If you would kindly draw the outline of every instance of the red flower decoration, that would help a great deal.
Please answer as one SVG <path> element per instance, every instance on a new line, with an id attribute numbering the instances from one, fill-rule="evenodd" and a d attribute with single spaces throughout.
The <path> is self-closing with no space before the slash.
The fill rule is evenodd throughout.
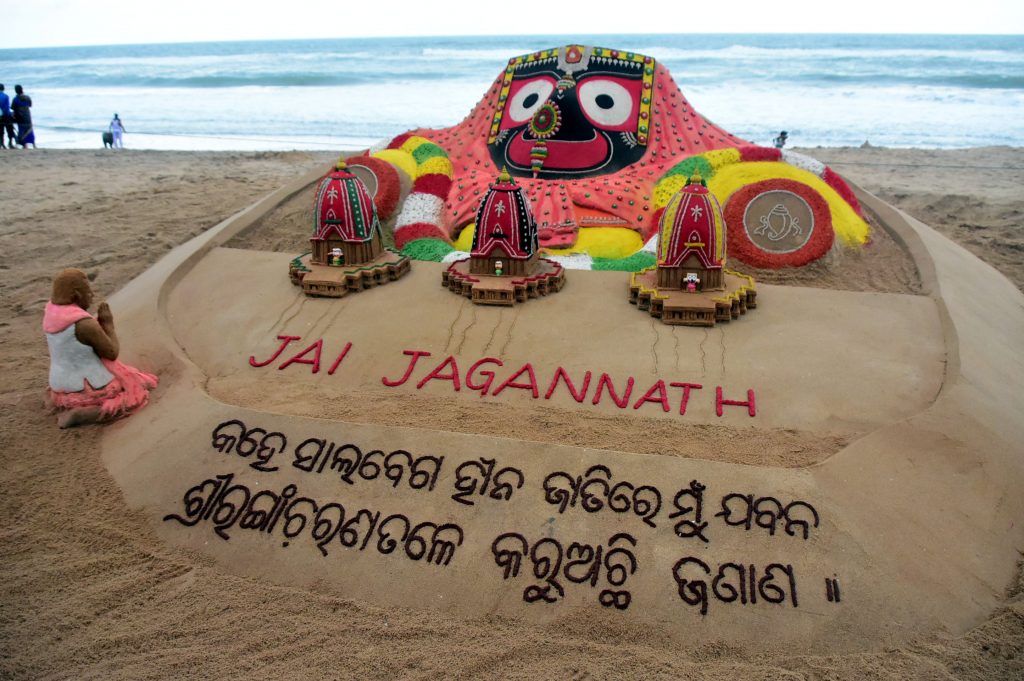
<path id="1" fill-rule="evenodd" d="M 779 178 L 761 181 L 743 187 L 734 192 L 728 200 L 724 212 L 727 231 L 728 255 L 754 267 L 773 269 L 802 266 L 820 258 L 831 249 L 834 239 L 830 209 L 824 197 L 808 185 L 792 180 Z M 809 232 L 798 245 L 787 251 L 772 250 L 756 243 L 754 237 L 768 225 L 750 226 L 751 217 L 747 215 L 748 208 L 760 195 L 773 191 L 780 191 L 794 194 L 806 203 L 812 218 L 811 223 L 798 225 L 800 230 Z M 763 244 L 768 242 L 762 237 Z"/>
<path id="2" fill-rule="evenodd" d="M 398 173 L 394 166 L 380 159 L 368 156 L 358 156 L 345 160 L 349 168 L 358 167 L 366 168 L 376 179 L 376 188 L 372 195 L 379 219 L 383 222 L 390 218 L 394 213 L 400 200 L 401 188 Z"/>

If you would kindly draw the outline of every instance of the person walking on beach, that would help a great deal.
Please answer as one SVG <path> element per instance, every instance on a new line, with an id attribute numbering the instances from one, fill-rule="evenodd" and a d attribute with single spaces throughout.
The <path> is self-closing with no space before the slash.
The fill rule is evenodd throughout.
<path id="1" fill-rule="evenodd" d="M 15 146 L 15 142 L 14 121 L 10 106 L 10 98 L 4 91 L 4 85 L 0 83 L 0 148 L 4 148 L 4 132 L 6 132 L 8 139 L 8 145 L 12 150 Z"/>
<path id="2" fill-rule="evenodd" d="M 788 134 L 784 129 L 773 141 L 775 148 L 781 149 L 786 145 Z"/>
<path id="3" fill-rule="evenodd" d="M 109 130 L 112 135 L 112 148 L 123 148 L 123 134 L 126 130 L 123 125 L 122 121 L 119 117 L 116 112 L 109 126 Z"/>
<path id="4" fill-rule="evenodd" d="M 17 125 L 17 144 L 24 148 L 30 144 L 35 148 L 35 140 L 30 109 L 32 105 L 32 101 L 30 97 L 24 93 L 22 86 L 19 83 L 15 88 L 16 95 L 11 105 L 14 120 Z"/>

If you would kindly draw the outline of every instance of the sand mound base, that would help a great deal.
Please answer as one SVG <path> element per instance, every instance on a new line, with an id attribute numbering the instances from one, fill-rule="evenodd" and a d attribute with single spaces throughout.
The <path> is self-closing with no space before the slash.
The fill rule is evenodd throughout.
<path id="1" fill-rule="evenodd" d="M 896 225 L 921 277 L 924 296 L 760 285 L 756 316 L 714 330 L 669 328 L 637 313 L 625 300 L 626 275 L 572 272 L 560 294 L 509 309 L 479 308 L 439 288 L 440 267 L 418 262 L 402 281 L 337 301 L 307 298 L 287 283 L 280 254 L 216 247 L 303 187 L 301 182 L 173 253 L 118 296 L 122 326 L 163 370 L 166 388 L 147 410 L 107 431 L 103 456 L 131 506 L 140 508 L 166 540 L 191 548 L 242 574 L 379 603 L 565 624 L 584 619 L 638 627 L 687 643 L 721 640 L 799 651 L 841 651 L 937 629 L 963 630 L 990 612 L 1013 573 L 1019 541 L 1022 426 L 1017 418 L 1024 368 L 1012 341 L 1024 335 L 1024 308 L 1014 287 L 947 240 L 863 197 L 879 218 Z M 594 448 L 599 435 L 580 425 L 604 419 L 631 423 L 613 447 Z"/>

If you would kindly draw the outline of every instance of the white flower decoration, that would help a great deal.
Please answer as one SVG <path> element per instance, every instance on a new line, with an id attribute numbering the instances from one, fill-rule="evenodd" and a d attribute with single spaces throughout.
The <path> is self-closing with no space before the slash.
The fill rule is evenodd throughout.
<path id="1" fill-rule="evenodd" d="M 415 223 L 426 223 L 436 225 L 440 228 L 443 206 L 443 200 L 436 196 L 425 193 L 413 193 L 406 198 L 401 212 L 396 221 L 396 231 L 405 226 Z"/>
<path id="2" fill-rule="evenodd" d="M 782 161 L 787 163 L 795 167 L 808 171 L 819 177 L 823 176 L 826 166 L 821 162 L 811 157 L 799 153 L 782 150 Z"/>

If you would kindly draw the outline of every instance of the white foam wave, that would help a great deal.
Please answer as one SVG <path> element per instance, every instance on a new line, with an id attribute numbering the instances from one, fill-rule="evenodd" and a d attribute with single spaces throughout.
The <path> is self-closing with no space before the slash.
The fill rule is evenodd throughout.
<path id="1" fill-rule="evenodd" d="M 442 60 L 458 60 L 491 62 L 500 66 L 508 63 L 510 58 L 536 51 L 525 48 L 504 48 L 484 49 L 434 48 L 425 48 L 421 51 L 421 55 L 429 59 Z"/>
<path id="2" fill-rule="evenodd" d="M 636 49 L 640 53 L 649 55 L 661 60 L 684 60 L 688 61 L 721 59 L 732 60 L 762 60 L 767 61 L 784 59 L 813 60 L 820 61 L 842 59 L 869 60 L 875 61 L 899 59 L 912 60 L 944 58 L 957 61 L 1003 63 L 1024 63 L 1024 52 L 1014 52 L 995 50 L 946 50 L 930 48 L 801 48 L 780 46 L 770 48 L 740 45 L 732 45 L 724 48 L 691 50 L 671 47 L 652 46 Z"/>

